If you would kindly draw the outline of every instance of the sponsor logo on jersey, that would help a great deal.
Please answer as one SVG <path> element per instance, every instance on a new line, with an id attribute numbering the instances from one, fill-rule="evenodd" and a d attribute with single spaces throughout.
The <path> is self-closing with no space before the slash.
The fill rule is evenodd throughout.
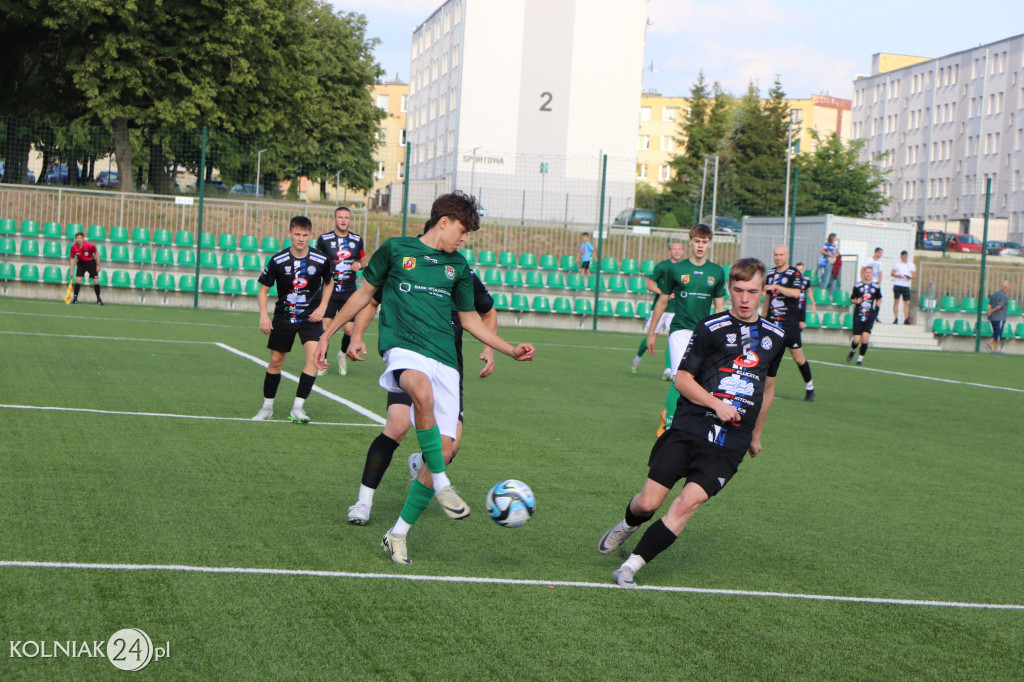
<path id="1" fill-rule="evenodd" d="M 438 262 L 437 260 L 429 256 L 424 256 L 424 259 L 435 264 L 439 263 Z"/>
<path id="2" fill-rule="evenodd" d="M 455 276 L 455 271 L 454 267 L 446 265 L 445 268 L 445 275 L 449 280 L 453 280 Z"/>
<path id="3" fill-rule="evenodd" d="M 685 275 L 681 275 L 681 282 L 684 284 L 688 284 L 690 279 L 690 275 L 688 274 L 683 274 Z"/>
<path id="4" fill-rule="evenodd" d="M 401 282 L 399 285 L 399 289 L 401 292 L 408 293 L 411 291 L 411 284 L 406 282 Z"/>
<path id="5" fill-rule="evenodd" d="M 314 266 L 308 266 L 307 269 L 307 274 L 311 275 L 316 273 L 318 269 Z"/>
<path id="6" fill-rule="evenodd" d="M 718 386 L 718 390 L 734 395 L 752 396 L 755 389 L 753 383 L 746 380 L 739 376 L 733 374 L 725 377 L 721 380 Z"/>
<path id="7" fill-rule="evenodd" d="M 733 362 L 736 365 L 746 368 L 756 367 L 760 360 L 758 355 L 752 350 L 748 350 L 745 354 L 736 358 Z"/>
<path id="8" fill-rule="evenodd" d="M 292 285 L 293 289 L 302 289 L 308 287 L 308 280 L 305 278 L 300 276 L 292 279 Z"/>
<path id="9" fill-rule="evenodd" d="M 734 333 L 730 333 L 726 335 L 726 337 L 727 343 L 731 344 L 735 344 L 736 343 L 737 335 Z"/>
<path id="10" fill-rule="evenodd" d="M 284 268 L 284 273 L 287 275 L 291 274 L 291 265 L 286 265 Z"/>
<path id="11" fill-rule="evenodd" d="M 709 331 L 714 331 L 720 328 L 729 326 L 732 324 L 730 320 L 726 319 L 708 326 Z M 734 340 L 736 335 L 731 335 Z M 730 341 L 731 344 L 734 341 Z"/>
<path id="12" fill-rule="evenodd" d="M 350 259 L 352 256 L 352 252 L 346 249 L 338 250 L 338 256 L 340 260 Z"/>
<path id="13" fill-rule="evenodd" d="M 709 276 L 708 279 L 708 285 L 710 286 L 714 286 L 715 282 L 715 278 L 713 276 Z"/>
<path id="14" fill-rule="evenodd" d="M 762 349 L 769 350 L 772 348 L 772 340 L 768 337 L 764 337 L 761 342 Z"/>
<path id="15" fill-rule="evenodd" d="M 403 268 L 407 270 L 411 270 L 415 268 L 416 264 L 416 257 L 403 257 Z"/>

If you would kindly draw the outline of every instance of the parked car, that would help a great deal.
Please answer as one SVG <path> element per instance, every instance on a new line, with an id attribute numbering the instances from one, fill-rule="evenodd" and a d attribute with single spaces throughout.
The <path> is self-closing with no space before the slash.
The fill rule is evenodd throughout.
<path id="1" fill-rule="evenodd" d="M 484 218 L 488 216 L 487 211 L 485 207 L 481 204 L 477 202 L 477 212 L 479 218 Z"/>
<path id="2" fill-rule="evenodd" d="M 48 168 L 44 177 L 44 182 L 47 184 L 68 184 L 69 180 L 69 169 L 68 164 L 53 164 Z"/>
<path id="3" fill-rule="evenodd" d="M 215 178 L 204 182 L 204 191 L 207 193 L 228 193 L 229 189 L 220 178 Z M 189 192 L 198 193 L 198 181 L 187 187 L 186 191 Z"/>
<path id="4" fill-rule="evenodd" d="M 119 176 L 118 171 L 101 171 L 96 181 L 96 186 L 103 188 L 115 188 L 119 186 Z"/>
<path id="5" fill-rule="evenodd" d="M 234 195 L 255 196 L 264 197 L 264 187 L 258 187 L 253 184 L 236 184 L 230 189 L 230 194 Z"/>
<path id="6" fill-rule="evenodd" d="M 918 230 L 917 235 L 917 248 L 927 250 L 941 251 L 945 250 L 946 235 L 943 231 L 925 230 Z"/>
<path id="7" fill-rule="evenodd" d="M 1024 248 L 1020 243 L 994 240 L 989 240 L 986 244 L 986 250 L 989 255 L 1008 256 L 1024 256 Z"/>
<path id="8" fill-rule="evenodd" d="M 711 227 L 715 233 L 722 234 L 737 234 L 742 232 L 742 226 L 740 222 L 733 218 L 725 216 L 713 216 L 709 215 L 703 217 L 700 222 Z"/>
<path id="9" fill-rule="evenodd" d="M 648 209 L 631 208 L 623 210 L 616 217 L 613 222 L 613 226 L 659 226 L 658 218 L 652 210 Z"/>
<path id="10" fill-rule="evenodd" d="M 35 184 L 37 180 L 35 173 L 30 168 L 27 172 L 27 182 L 31 184 Z M 5 170 L 5 161 L 0 161 L 0 181 L 4 180 Z"/>
<path id="11" fill-rule="evenodd" d="M 967 234 L 947 234 L 946 237 L 947 244 L 946 249 L 951 252 L 976 253 L 980 253 L 982 249 L 982 243 L 977 237 Z"/>

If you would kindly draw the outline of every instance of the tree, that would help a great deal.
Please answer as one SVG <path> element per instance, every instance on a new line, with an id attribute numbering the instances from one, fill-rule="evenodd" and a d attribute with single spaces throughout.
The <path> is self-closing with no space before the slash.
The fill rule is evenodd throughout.
<path id="1" fill-rule="evenodd" d="M 831 214 L 852 217 L 860 217 L 880 211 L 889 201 L 882 190 L 885 180 L 884 173 L 874 163 L 857 161 L 867 141 L 859 138 L 845 145 L 834 131 L 823 142 L 817 131 L 810 131 L 816 142 L 815 152 L 799 155 L 797 162 L 800 172 L 800 182 L 796 208 L 797 214 L 810 215 Z"/>

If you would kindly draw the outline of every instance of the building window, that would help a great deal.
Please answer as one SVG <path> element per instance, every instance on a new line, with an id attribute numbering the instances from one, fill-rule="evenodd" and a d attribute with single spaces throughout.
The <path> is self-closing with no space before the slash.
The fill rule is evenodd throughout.
<path id="1" fill-rule="evenodd" d="M 662 111 L 662 121 L 669 122 L 677 120 L 678 107 L 664 107 Z"/>
<path id="2" fill-rule="evenodd" d="M 659 166 L 659 181 L 664 182 L 670 180 L 671 176 L 671 166 L 663 164 Z"/>
<path id="3" fill-rule="evenodd" d="M 385 172 L 385 165 L 383 161 L 378 162 L 378 167 L 377 172 L 373 175 L 377 179 L 383 179 Z"/>
<path id="4" fill-rule="evenodd" d="M 639 120 L 643 122 L 650 121 L 651 119 L 651 107 L 641 106 L 639 114 Z"/>
<path id="5" fill-rule="evenodd" d="M 637 179 L 647 179 L 647 166 L 644 164 L 637 164 Z"/>
<path id="6" fill-rule="evenodd" d="M 674 148 L 674 138 L 671 136 L 661 136 L 661 151 L 672 151 Z"/>
<path id="7" fill-rule="evenodd" d="M 377 99 L 377 107 L 385 111 L 388 111 L 389 105 L 389 94 L 378 94 Z"/>
<path id="8" fill-rule="evenodd" d="M 400 131 L 400 146 L 404 146 L 406 145 L 407 137 L 406 138 L 407 133 L 405 129 L 404 129 Z"/>
<path id="9" fill-rule="evenodd" d="M 646 135 L 641 135 L 638 139 L 638 143 L 637 150 L 650 150 L 650 136 Z"/>
<path id="10" fill-rule="evenodd" d="M 400 99 L 400 113 L 406 113 L 407 111 L 408 95 L 402 95 Z"/>
<path id="11" fill-rule="evenodd" d="M 451 52 L 451 64 L 453 69 L 459 65 L 459 53 L 460 51 L 458 43 L 452 47 Z"/>
<path id="12" fill-rule="evenodd" d="M 377 138 L 382 145 L 387 144 L 387 128 L 378 128 Z"/>

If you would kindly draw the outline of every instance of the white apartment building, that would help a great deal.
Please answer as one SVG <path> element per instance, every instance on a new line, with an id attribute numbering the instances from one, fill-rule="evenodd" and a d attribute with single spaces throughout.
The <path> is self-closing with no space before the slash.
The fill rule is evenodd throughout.
<path id="1" fill-rule="evenodd" d="M 636 138 L 648 0 L 448 0 L 413 31 L 406 139 L 411 143 L 410 202 L 422 214 L 436 195 L 456 188 L 476 194 L 490 217 L 539 221 L 596 222 L 600 201 L 600 157 L 608 155 L 605 218 L 632 203 L 635 186 Z"/>
<path id="2" fill-rule="evenodd" d="M 879 164 L 886 171 L 891 202 L 879 215 L 883 219 L 915 222 L 939 229 L 947 229 L 946 221 L 957 221 L 979 237 L 984 210 L 986 180 L 992 178 L 991 217 L 989 239 L 1021 239 L 1024 224 L 1024 34 L 1007 39 L 933 59 L 884 54 L 873 55 L 872 75 L 855 79 L 851 137 L 868 139 L 863 161 L 886 152 L 890 155 Z"/>

